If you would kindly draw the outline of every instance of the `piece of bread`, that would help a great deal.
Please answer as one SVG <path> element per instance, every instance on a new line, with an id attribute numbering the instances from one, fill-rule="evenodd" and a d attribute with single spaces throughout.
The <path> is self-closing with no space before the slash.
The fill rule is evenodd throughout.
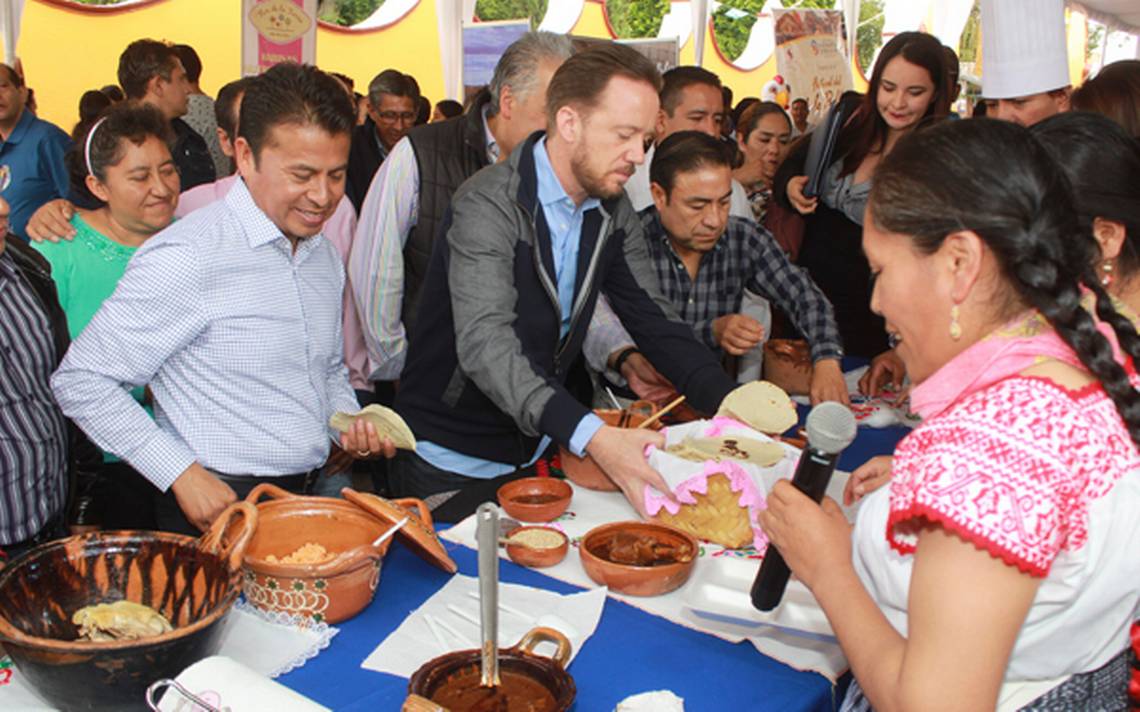
<path id="1" fill-rule="evenodd" d="M 777 386 L 767 381 L 754 381 L 736 388 L 727 395 L 722 402 L 718 414 L 734 418 L 763 433 L 774 434 L 782 433 L 798 423 L 798 416 L 795 405 L 784 391 Z"/>
<path id="2" fill-rule="evenodd" d="M 682 504 L 676 515 L 663 508 L 659 511 L 654 519 L 692 534 L 697 537 L 734 550 L 754 544 L 754 533 L 749 517 L 749 510 L 739 504 L 740 493 L 732 490 L 729 478 L 723 474 L 715 473 L 708 477 L 706 494 L 694 493 L 695 504 Z"/>
<path id="3" fill-rule="evenodd" d="M 381 439 L 388 437 L 396 448 L 411 450 L 416 450 L 416 441 L 414 435 L 404 420 L 394 410 L 378 404 L 373 404 L 367 406 L 357 413 L 336 412 L 330 419 L 330 426 L 341 432 L 348 432 L 352 427 L 355 421 L 359 419 L 372 423 Z"/>

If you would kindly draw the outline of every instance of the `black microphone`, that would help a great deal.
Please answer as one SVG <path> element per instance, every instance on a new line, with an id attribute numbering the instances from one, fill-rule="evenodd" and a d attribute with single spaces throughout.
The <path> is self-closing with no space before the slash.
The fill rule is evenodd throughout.
<path id="1" fill-rule="evenodd" d="M 808 442 L 797 465 L 792 482 L 795 487 L 818 503 L 823 497 L 837 463 L 839 454 L 855 440 L 857 428 L 855 419 L 851 411 L 840 403 L 828 401 L 815 406 L 808 414 L 805 426 Z M 760 568 L 751 588 L 751 600 L 754 607 L 761 611 L 771 611 L 780 603 L 791 572 L 777 549 L 770 543 Z"/>

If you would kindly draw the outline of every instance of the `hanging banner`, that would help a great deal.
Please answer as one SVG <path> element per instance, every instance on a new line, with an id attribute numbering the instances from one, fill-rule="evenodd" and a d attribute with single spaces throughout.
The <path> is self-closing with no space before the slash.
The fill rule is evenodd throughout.
<path id="1" fill-rule="evenodd" d="M 851 70 L 846 55 L 846 34 L 842 11 L 830 10 L 775 10 L 777 73 L 783 80 L 780 96 L 786 95 L 788 103 L 799 98 L 807 99 L 809 109 L 809 123 L 818 123 L 843 92 L 852 88 Z"/>
<path id="2" fill-rule="evenodd" d="M 276 64 L 288 61 L 311 64 L 315 64 L 317 13 L 318 0 L 242 0 L 242 75 L 247 76 L 259 74 Z"/>
<path id="3" fill-rule="evenodd" d="M 497 63 L 508 47 L 531 30 L 529 20 L 511 20 L 513 21 L 481 22 L 465 25 L 462 30 L 462 77 L 464 88 L 464 104 L 484 86 L 490 83 Z"/>

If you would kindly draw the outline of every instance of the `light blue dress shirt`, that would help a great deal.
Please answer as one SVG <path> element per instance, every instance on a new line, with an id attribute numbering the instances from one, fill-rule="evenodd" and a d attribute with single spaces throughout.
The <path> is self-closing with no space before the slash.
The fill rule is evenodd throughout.
<path id="1" fill-rule="evenodd" d="M 224 200 L 197 211 L 148 240 L 133 257 L 117 287 L 71 347 L 51 382 L 59 405 L 100 447 L 121 457 L 163 491 L 192 463 L 227 474 L 270 477 L 304 472 L 320 466 L 327 458 L 333 433 L 327 422 L 335 410 L 354 412 L 359 409 L 343 360 L 342 322 L 343 268 L 334 246 L 319 235 L 299 242 L 295 253 L 290 242 L 255 203 L 243 180 L 237 181 Z M 151 420 L 126 389 L 149 384 L 155 396 L 155 420 Z"/>
<path id="2" fill-rule="evenodd" d="M 581 205 L 575 205 L 562 186 L 553 169 L 542 137 L 533 148 L 538 187 L 537 195 L 546 220 L 551 240 L 561 318 L 560 336 L 565 337 L 568 331 L 574 295 L 581 230 L 585 213 L 600 206 L 600 200 L 588 197 Z M 469 456 L 427 441 L 417 443 L 417 455 L 437 468 L 475 478 L 488 479 L 509 473 L 517 468 L 512 465 Z M 571 438 L 570 451 L 579 456 L 584 455 L 586 446 L 604 422 L 591 412 L 580 421 Z M 544 435 L 527 465 L 533 464 L 549 445 L 552 438 Z"/>

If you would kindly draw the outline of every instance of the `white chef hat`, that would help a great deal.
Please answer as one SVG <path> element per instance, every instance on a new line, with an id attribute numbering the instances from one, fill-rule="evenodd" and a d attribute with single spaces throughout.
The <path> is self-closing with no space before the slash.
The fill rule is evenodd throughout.
<path id="1" fill-rule="evenodd" d="M 989 99 L 1001 99 L 1025 96 L 1059 89 L 1070 85 L 1063 0 L 981 0 L 981 22 L 983 43 L 982 62 L 982 95 Z"/>

